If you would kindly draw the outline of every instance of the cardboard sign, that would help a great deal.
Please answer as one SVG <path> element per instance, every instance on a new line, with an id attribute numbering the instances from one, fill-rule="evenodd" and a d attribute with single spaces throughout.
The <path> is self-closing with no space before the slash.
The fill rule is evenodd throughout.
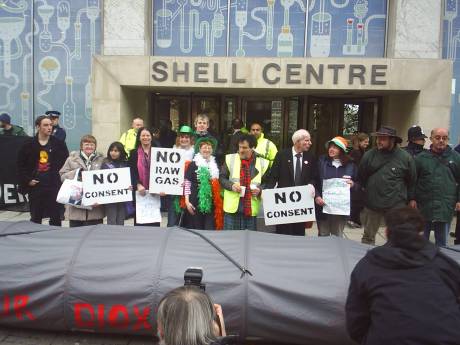
<path id="1" fill-rule="evenodd" d="M 82 171 L 83 195 L 82 205 L 105 204 L 129 201 L 132 201 L 132 192 L 129 188 L 131 185 L 130 169 L 128 167 L 124 168 L 110 169 L 87 171 Z"/>
<path id="2" fill-rule="evenodd" d="M 185 157 L 186 153 L 185 150 L 179 149 L 157 148 L 152 148 L 151 151 L 150 179 L 149 186 L 150 193 L 158 194 L 162 192 L 171 195 L 183 195 L 184 170 L 185 168 Z"/>
<path id="3" fill-rule="evenodd" d="M 328 214 L 339 215 L 350 215 L 350 185 L 346 181 L 348 180 L 341 178 L 332 178 L 323 180 L 323 194 L 322 198 L 325 203 L 323 207 L 323 212 Z"/>
<path id="4" fill-rule="evenodd" d="M 136 219 L 137 223 L 142 224 L 161 222 L 162 218 L 160 208 L 160 195 L 153 195 L 146 191 L 146 195 L 142 196 L 139 192 L 136 191 Z"/>
<path id="5" fill-rule="evenodd" d="M 296 187 L 292 187 L 272 189 L 263 190 L 262 195 L 264 213 L 265 225 L 270 225 L 294 223 L 312 221 L 316 220 L 315 215 L 314 200 L 311 194 L 310 188 L 307 186 L 300 186 Z"/>

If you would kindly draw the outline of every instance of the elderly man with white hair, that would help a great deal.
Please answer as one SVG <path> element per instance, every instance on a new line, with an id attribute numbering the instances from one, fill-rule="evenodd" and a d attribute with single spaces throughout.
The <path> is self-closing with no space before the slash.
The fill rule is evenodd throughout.
<path id="1" fill-rule="evenodd" d="M 270 174 L 269 184 L 272 188 L 276 186 L 280 188 L 307 185 L 309 186 L 314 196 L 314 183 L 316 171 L 316 161 L 313 155 L 309 150 L 312 144 L 310 133 L 304 129 L 299 129 L 292 135 L 293 147 L 277 152 Z M 305 223 L 294 223 L 290 224 L 277 225 L 275 233 L 300 236 L 305 236 Z"/>

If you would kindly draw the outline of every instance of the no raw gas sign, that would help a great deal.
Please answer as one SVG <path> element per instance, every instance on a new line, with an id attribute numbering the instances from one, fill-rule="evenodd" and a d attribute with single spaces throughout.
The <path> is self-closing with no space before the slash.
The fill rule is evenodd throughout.
<path id="1" fill-rule="evenodd" d="M 152 148 L 151 153 L 149 192 L 157 194 L 163 192 L 170 195 L 183 195 L 184 167 L 185 169 L 185 150 L 180 149 L 156 148 Z"/>

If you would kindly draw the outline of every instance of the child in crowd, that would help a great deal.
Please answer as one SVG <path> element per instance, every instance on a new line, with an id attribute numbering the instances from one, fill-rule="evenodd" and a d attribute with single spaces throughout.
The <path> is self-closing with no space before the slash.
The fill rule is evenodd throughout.
<path id="1" fill-rule="evenodd" d="M 120 142 L 113 142 L 109 147 L 107 152 L 107 156 L 104 161 L 102 165 L 102 169 L 106 169 L 123 168 L 128 166 L 127 161 L 127 156 L 123 146 Z M 125 207 L 125 202 L 117 202 L 119 203 L 106 204 L 105 207 L 107 218 L 107 224 L 116 225 L 124 225 L 124 221 L 126 216 Z"/>

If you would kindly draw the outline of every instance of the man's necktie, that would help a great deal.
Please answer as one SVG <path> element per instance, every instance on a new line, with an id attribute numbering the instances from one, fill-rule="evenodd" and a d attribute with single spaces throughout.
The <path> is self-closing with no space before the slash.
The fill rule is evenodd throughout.
<path id="1" fill-rule="evenodd" d="M 301 180 L 301 174 L 302 170 L 301 167 L 302 161 L 301 159 L 302 155 L 301 153 L 297 153 L 296 156 L 295 175 L 295 180 L 294 178 L 295 186 L 297 186 L 301 185 L 302 181 Z"/>

